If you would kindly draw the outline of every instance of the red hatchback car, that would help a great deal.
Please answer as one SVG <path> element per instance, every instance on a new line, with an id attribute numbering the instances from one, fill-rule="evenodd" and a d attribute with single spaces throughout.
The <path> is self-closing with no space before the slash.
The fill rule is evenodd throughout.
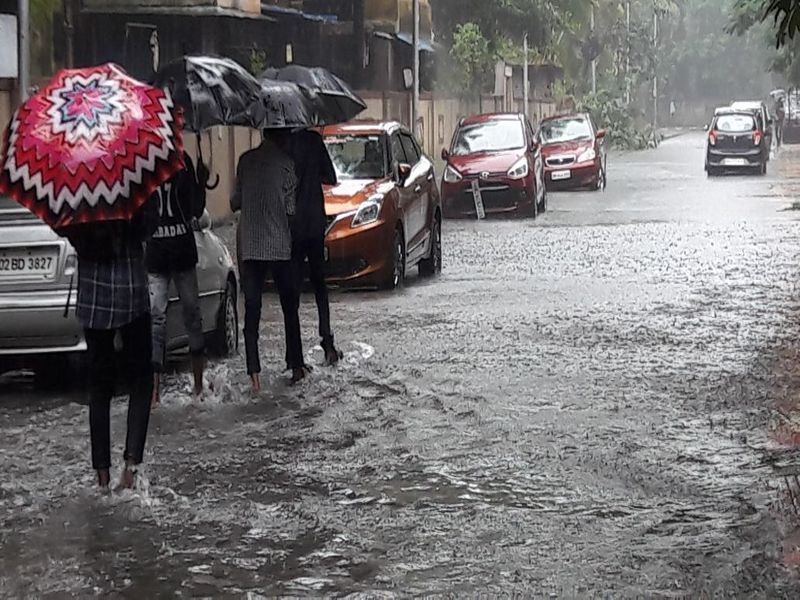
<path id="1" fill-rule="evenodd" d="M 579 188 L 604 189 L 607 183 L 606 170 L 607 162 L 606 131 L 597 129 L 589 114 L 584 113 L 552 117 L 542 120 L 538 134 L 538 139 L 544 159 L 545 182 L 549 189 Z"/>
<path id="2" fill-rule="evenodd" d="M 547 198 L 543 178 L 543 163 L 533 130 L 527 119 L 522 114 L 488 114 L 462 119 L 454 134 L 450 149 L 441 151 L 446 164 L 441 187 L 441 193 L 444 216 L 450 218 L 478 216 L 479 207 L 487 214 L 513 214 L 526 217 L 535 217 L 546 209 Z"/>

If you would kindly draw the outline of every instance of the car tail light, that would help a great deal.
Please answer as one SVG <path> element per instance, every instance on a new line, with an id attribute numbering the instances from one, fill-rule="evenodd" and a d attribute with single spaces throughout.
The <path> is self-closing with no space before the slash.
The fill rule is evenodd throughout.
<path id="1" fill-rule="evenodd" d="M 711 130 L 709 133 L 709 143 L 710 145 L 715 146 L 717 142 L 717 136 L 715 131 Z"/>
<path id="2" fill-rule="evenodd" d="M 753 134 L 753 139 L 754 145 L 759 145 L 762 139 L 763 135 L 761 131 L 756 130 Z"/>

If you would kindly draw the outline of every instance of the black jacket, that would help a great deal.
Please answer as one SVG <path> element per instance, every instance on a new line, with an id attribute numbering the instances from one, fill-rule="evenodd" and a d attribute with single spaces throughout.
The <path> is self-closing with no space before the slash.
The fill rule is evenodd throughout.
<path id="1" fill-rule="evenodd" d="M 324 196 L 322 184 L 335 185 L 337 181 L 336 173 L 323 139 L 319 133 L 309 130 L 303 130 L 293 135 L 291 139 L 290 153 L 295 165 L 295 171 L 297 178 L 297 194 L 296 212 L 292 222 L 292 241 L 300 241 L 324 237 L 327 226 Z"/>
<path id="2" fill-rule="evenodd" d="M 199 181 L 191 159 L 184 154 L 185 168 L 176 174 L 153 194 L 153 199 L 157 204 L 159 212 L 159 221 L 158 226 L 147 244 L 146 263 L 149 272 L 160 274 L 185 271 L 194 268 L 198 261 L 197 249 L 192 225 L 194 219 L 201 217 L 206 207 L 206 191 L 204 182 Z"/>

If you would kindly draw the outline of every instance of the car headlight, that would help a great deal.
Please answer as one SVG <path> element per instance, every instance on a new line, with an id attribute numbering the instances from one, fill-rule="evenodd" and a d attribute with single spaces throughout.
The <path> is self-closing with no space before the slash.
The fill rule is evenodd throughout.
<path id="1" fill-rule="evenodd" d="M 451 183 L 455 183 L 460 181 L 463 179 L 462 175 L 451 166 L 447 165 L 444 172 L 443 178 L 445 182 Z"/>
<path id="2" fill-rule="evenodd" d="M 595 160 L 596 156 L 596 152 L 594 148 L 590 148 L 581 153 L 578 157 L 577 162 L 581 163 L 582 162 L 587 162 Z"/>
<path id="3" fill-rule="evenodd" d="M 510 168 L 507 175 L 513 179 L 521 179 L 527 177 L 529 173 L 529 165 L 526 157 L 522 157 Z"/>
<path id="4" fill-rule="evenodd" d="M 381 210 L 384 197 L 382 194 L 377 194 L 370 197 L 361 204 L 352 220 L 351 225 L 353 228 L 369 224 L 378 220 Z"/>

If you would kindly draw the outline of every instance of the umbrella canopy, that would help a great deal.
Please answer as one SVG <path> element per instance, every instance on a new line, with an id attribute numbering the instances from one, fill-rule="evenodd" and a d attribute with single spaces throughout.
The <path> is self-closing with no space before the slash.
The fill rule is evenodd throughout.
<path id="1" fill-rule="evenodd" d="M 325 117 L 325 107 L 317 95 L 305 88 L 291 82 L 263 79 L 261 83 L 264 118 L 261 124 L 261 128 L 304 128 L 320 126 L 326 124 Z"/>
<path id="2" fill-rule="evenodd" d="M 175 102 L 184 110 L 185 128 L 196 133 L 214 126 L 232 126 L 259 127 L 264 117 L 260 99 L 261 89 L 260 83 L 238 63 L 230 59 L 206 56 L 186 56 L 168 64 L 158 71 L 154 80 L 155 86 L 169 89 Z"/>
<path id="3" fill-rule="evenodd" d="M 18 108 L 7 130 L 0 165 L 0 192 L 6 192 L 56 230 L 82 223 L 131 219 L 153 191 L 183 166 L 183 154 L 180 115 L 176 114 L 169 94 L 160 89 L 148 86 L 132 78 L 116 65 L 108 64 L 90 68 L 60 71 L 44 88 Z"/>
<path id="4" fill-rule="evenodd" d="M 347 83 L 326 69 L 319 67 L 314 68 L 295 65 L 290 65 L 279 69 L 272 68 L 266 70 L 262 75 L 262 80 L 274 80 L 291 82 L 299 85 L 317 95 L 324 109 L 323 117 L 326 125 L 350 121 L 367 108 L 366 104 Z"/>

